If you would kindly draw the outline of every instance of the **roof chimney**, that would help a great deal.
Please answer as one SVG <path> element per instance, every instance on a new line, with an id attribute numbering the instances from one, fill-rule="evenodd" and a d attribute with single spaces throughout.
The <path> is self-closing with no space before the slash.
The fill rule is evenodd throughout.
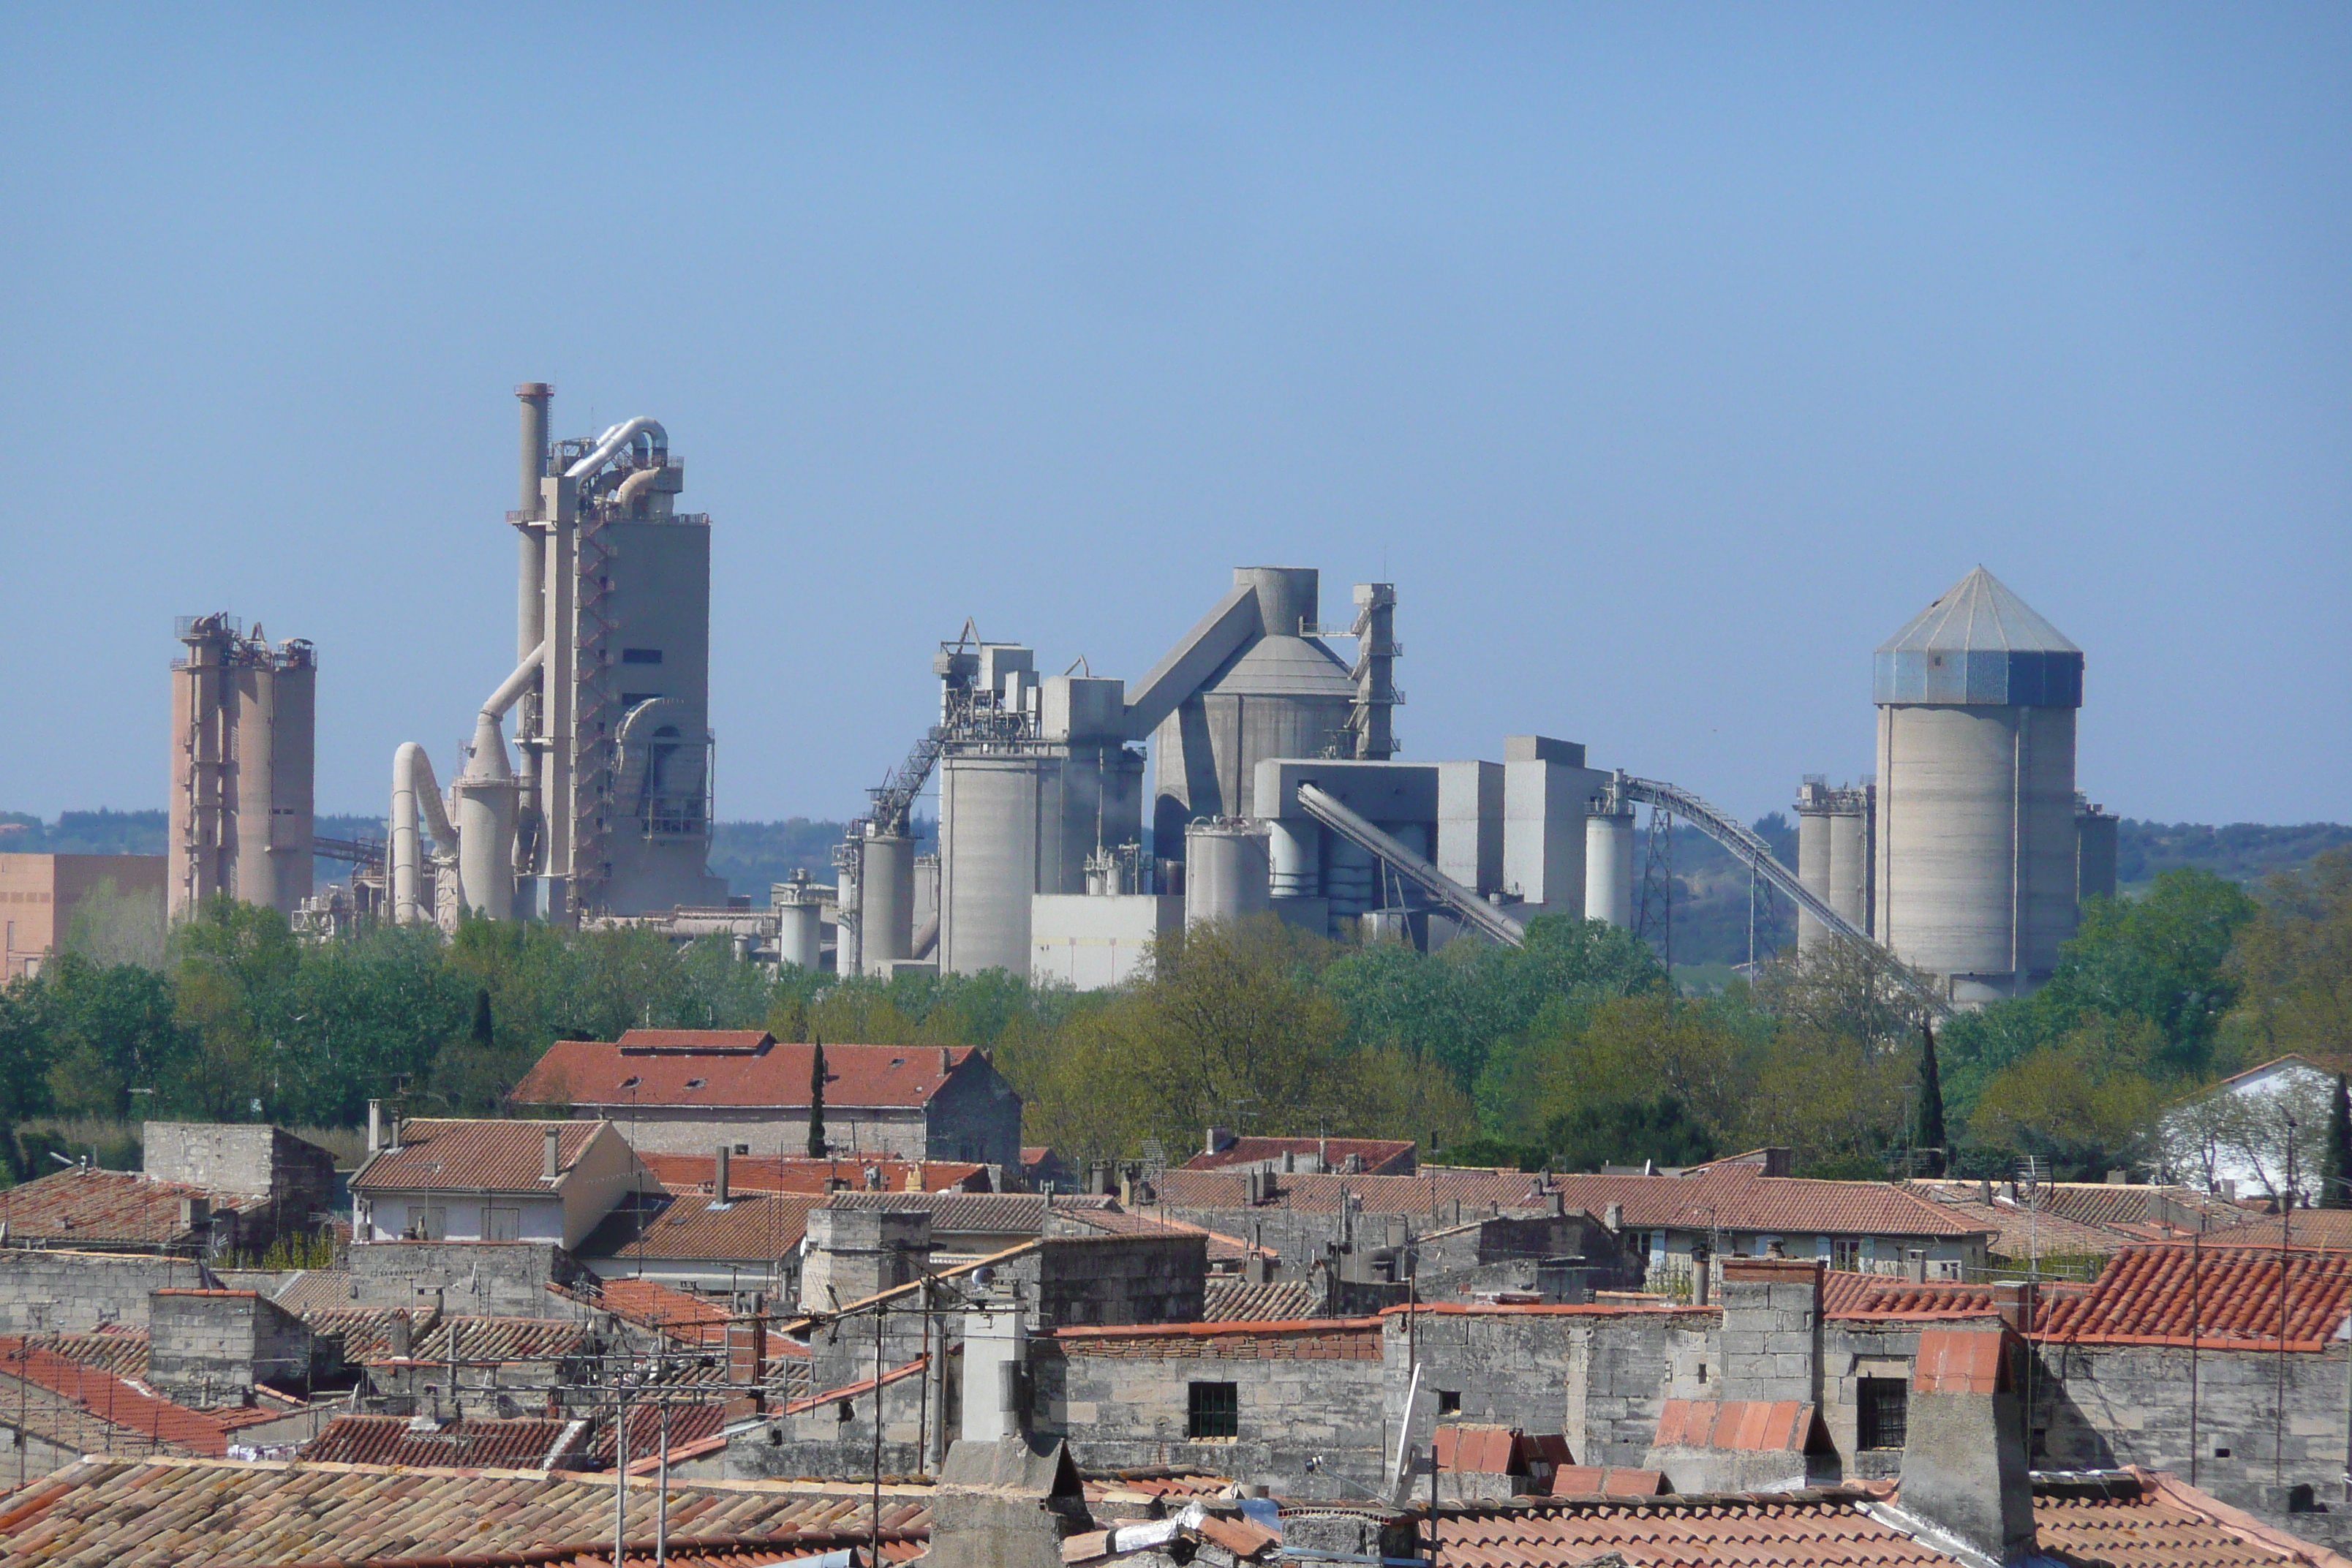
<path id="1" fill-rule="evenodd" d="M 366 1146 L 368 1153 L 372 1155 L 379 1152 L 383 1143 L 383 1124 L 382 1103 L 381 1099 L 371 1099 L 368 1102 L 367 1142 Z"/>
<path id="2" fill-rule="evenodd" d="M 402 1149 L 403 1117 L 396 1110 L 390 1113 L 386 1122 L 387 1135 L 383 1148 L 385 1152 L 397 1152 Z"/>
<path id="3" fill-rule="evenodd" d="M 560 1177 L 562 1167 L 561 1142 L 561 1126 L 551 1124 L 544 1131 L 542 1179 L 552 1183 Z"/>
<path id="4" fill-rule="evenodd" d="M 394 1359 L 405 1359 L 411 1355 L 413 1348 L 413 1323 L 409 1313 L 404 1310 L 395 1310 L 389 1320 L 386 1329 L 386 1353 Z"/>
<path id="5" fill-rule="evenodd" d="M 722 1207 L 730 1203 L 730 1164 L 731 1151 L 730 1146 L 722 1143 L 717 1147 L 714 1172 L 712 1205 Z"/>
<path id="6" fill-rule="evenodd" d="M 1907 1403 L 1907 1431 L 1897 1506 L 1937 1532 L 1995 1562 L 2011 1563 L 2037 1548 L 2031 1482 L 2011 1364 L 2014 1342 L 2003 1328 L 1931 1328 L 1922 1332 Z"/>

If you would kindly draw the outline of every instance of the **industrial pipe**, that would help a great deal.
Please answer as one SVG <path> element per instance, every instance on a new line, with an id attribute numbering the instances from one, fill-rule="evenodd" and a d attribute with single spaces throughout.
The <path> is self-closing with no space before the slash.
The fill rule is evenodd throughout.
<path id="1" fill-rule="evenodd" d="M 448 818 L 428 756 L 418 742 L 404 742 L 395 752 L 388 851 L 394 922 L 405 924 L 417 922 L 419 849 L 417 819 L 420 809 L 437 847 L 452 858 L 458 852 L 458 835 Z"/>
<path id="2" fill-rule="evenodd" d="M 625 516 L 634 516 L 638 503 L 652 490 L 662 469 L 649 467 L 632 473 L 618 489 L 615 499 Z"/>
<path id="3" fill-rule="evenodd" d="M 609 428 L 593 449 L 566 470 L 565 478 L 579 479 L 601 470 L 641 433 L 650 437 L 652 449 L 666 458 L 667 450 L 666 431 L 659 422 L 648 416 L 638 416 Z"/>

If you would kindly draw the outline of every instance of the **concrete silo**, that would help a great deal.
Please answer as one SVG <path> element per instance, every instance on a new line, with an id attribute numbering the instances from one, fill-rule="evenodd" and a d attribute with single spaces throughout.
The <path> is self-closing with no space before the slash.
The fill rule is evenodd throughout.
<path id="1" fill-rule="evenodd" d="M 2077 903 L 2094 897 L 2116 898 L 2117 891 L 2119 818 L 2078 795 L 2075 817 L 2077 842 Z"/>
<path id="2" fill-rule="evenodd" d="M 1139 686 L 1139 708 L 1164 672 L 1188 650 L 1215 648 L 1222 656 L 1213 666 L 1192 674 L 1172 709 L 1158 720 L 1153 741 L 1155 840 L 1162 856 L 1179 854 L 1188 820 L 1267 815 L 1252 797 L 1256 764 L 1263 760 L 1352 754 L 1351 717 L 1358 708 L 1359 681 L 1348 667 L 1313 633 L 1318 623 L 1319 574 L 1313 568 L 1253 567 L 1234 570 L 1234 588 L 1177 650 Z M 1392 626 L 1393 593 L 1375 605 L 1385 626 Z M 1383 642 L 1379 677 L 1387 679 L 1393 642 Z M 1390 746 L 1383 709 L 1378 742 Z"/>
<path id="3" fill-rule="evenodd" d="M 2084 654 L 2050 624 L 1979 566 L 1916 616 L 1874 653 L 1874 696 L 1878 710 L 1874 935 L 1905 962 L 1945 979 L 1953 1000 L 1965 1004 L 2024 994 L 2045 979 L 2076 922 L 2075 719 L 2082 694 Z"/>
<path id="4" fill-rule="evenodd" d="M 1613 779 L 1610 786 L 1591 801 L 1587 825 L 1585 917 L 1628 928 L 1633 924 L 1634 857 L 1634 816 L 1632 803 Z"/>
<path id="5" fill-rule="evenodd" d="M 233 616 L 215 615 L 182 618 L 176 632 L 186 651 L 173 668 L 173 771 L 169 819 L 167 895 L 171 919 L 184 919 L 208 897 L 222 893 L 290 915 L 312 890 L 315 655 L 310 644 L 297 638 L 273 647 L 257 624 L 248 638 Z"/>
<path id="6" fill-rule="evenodd" d="M 1225 820 L 1188 825 L 1184 900 L 1187 924 L 1238 920 L 1271 910 L 1268 828 L 1263 822 Z"/>
<path id="7" fill-rule="evenodd" d="M 1793 806 L 1798 816 L 1798 879 L 1805 889 L 1827 902 L 1831 900 L 1832 802 L 1834 793 L 1823 778 L 1809 777 L 1801 783 Z M 1814 952 L 1828 942 L 1827 928 L 1801 908 L 1797 916 L 1797 940 L 1800 955 Z"/>

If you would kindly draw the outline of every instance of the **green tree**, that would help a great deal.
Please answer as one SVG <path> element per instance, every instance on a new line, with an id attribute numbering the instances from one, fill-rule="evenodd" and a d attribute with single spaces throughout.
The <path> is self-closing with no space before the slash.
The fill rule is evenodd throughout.
<path id="1" fill-rule="evenodd" d="M 1940 1176 L 1944 1173 L 1948 1151 L 1946 1122 L 1933 1025 L 1924 1020 L 1920 1026 L 1922 1041 L 1916 1126 L 1916 1145 L 1930 1161 L 1927 1174 Z"/>
<path id="2" fill-rule="evenodd" d="M 2179 870 L 2159 876 L 2147 898 L 2130 901 L 2099 898 L 2085 900 L 2076 935 L 2063 946 L 2052 980 L 2030 1000 L 2052 1037 L 2070 1030 L 2086 1014 L 2116 1020 L 2136 1016 L 2153 1024 L 2162 1038 L 2148 1065 L 2162 1075 L 2176 1077 L 2200 1075 L 2210 1066 L 2217 1026 L 2236 1001 L 2242 983 L 2225 965 L 2238 934 L 2258 914 L 2258 906 L 2242 889 L 2202 870 Z"/>
<path id="3" fill-rule="evenodd" d="M 2352 1208 L 2352 1087 L 2348 1087 L 2346 1075 L 2338 1072 L 2335 1082 L 2317 1206 L 2328 1208 Z"/>
<path id="4" fill-rule="evenodd" d="M 2046 1158 L 2062 1179 L 2096 1180 L 2108 1170 L 2143 1162 L 2155 1147 L 2163 1095 L 2147 1072 L 2148 1062 L 2168 1044 L 2155 1026 L 2137 1016 L 2116 1020 L 2093 1016 L 2075 1030 L 2003 1071 L 1988 1085 L 1971 1117 L 1971 1134 L 1989 1150 Z"/>
<path id="5" fill-rule="evenodd" d="M 2352 850 L 2336 849 L 2323 853 L 2299 872 L 2273 875 L 2262 891 L 2259 914 L 2239 930 L 2226 969 L 2239 985 L 2238 1004 L 2225 1021 L 2224 1035 L 2241 1065 L 2294 1053 L 2341 1067 L 2352 1053 Z"/>
<path id="6" fill-rule="evenodd" d="M 828 1153 L 824 1121 L 824 1099 L 827 1071 L 821 1037 L 816 1041 L 813 1056 L 809 1095 L 811 1106 L 805 1151 L 810 1158 L 824 1158 Z"/>
<path id="7" fill-rule="evenodd" d="M 45 1062 L 49 1100 L 63 1114 L 121 1121 L 186 1109 L 196 1058 L 194 1038 L 177 1020 L 174 990 L 163 973 L 134 964 L 100 967 L 69 952 L 53 959 L 35 987 L 17 994 L 27 1007 L 19 1016 L 22 1034 L 39 1033 L 41 1044 L 26 1041 L 26 1065 L 11 1070 L 12 1078 Z"/>

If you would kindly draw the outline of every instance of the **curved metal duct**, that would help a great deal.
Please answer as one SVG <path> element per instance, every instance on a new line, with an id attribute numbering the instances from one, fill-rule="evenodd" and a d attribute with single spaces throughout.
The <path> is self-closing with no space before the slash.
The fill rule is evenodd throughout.
<path id="1" fill-rule="evenodd" d="M 448 818 L 429 758 L 421 744 L 404 742 L 395 752 L 388 852 L 394 923 L 415 923 L 418 919 L 418 815 L 421 810 L 437 848 L 447 858 L 455 858 L 460 849 L 457 832 Z"/>

